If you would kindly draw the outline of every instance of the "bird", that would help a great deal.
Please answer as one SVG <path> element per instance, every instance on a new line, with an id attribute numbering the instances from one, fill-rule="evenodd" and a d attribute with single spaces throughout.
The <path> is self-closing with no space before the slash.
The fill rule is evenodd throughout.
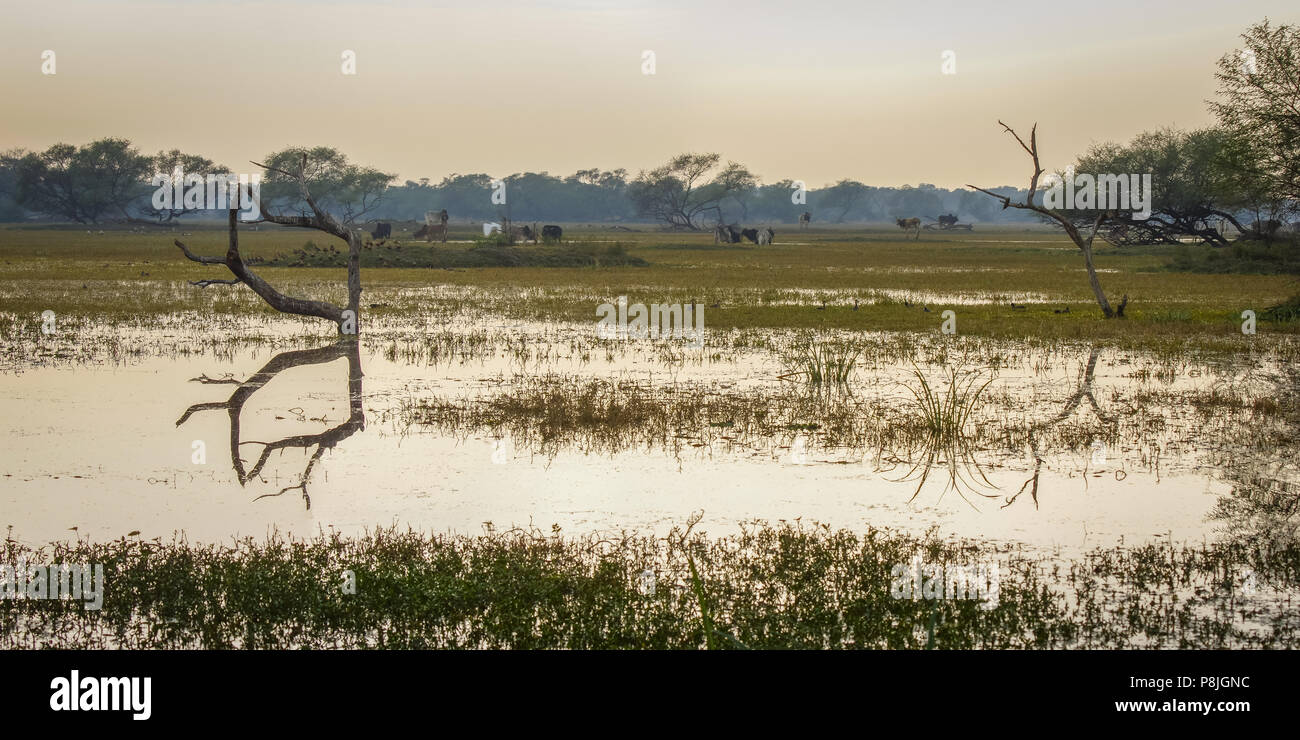
<path id="1" fill-rule="evenodd" d="M 927 307 L 929 306 L 923 306 L 923 311 L 926 312 L 931 312 L 931 310 Z"/>
<path id="2" fill-rule="evenodd" d="M 1025 305 L 1016 305 L 1013 300 L 1010 305 L 1012 309 L 1022 310 L 1028 307 Z"/>
<path id="3" fill-rule="evenodd" d="M 825 310 L 826 308 L 826 302 L 827 301 L 823 300 L 821 306 L 817 307 L 816 306 L 816 310 Z"/>
<path id="4" fill-rule="evenodd" d="M 716 302 L 713 304 L 709 305 L 710 308 L 720 308 L 720 302 Z"/>
<path id="5" fill-rule="evenodd" d="M 853 309 L 855 311 L 859 310 L 859 303 L 858 299 L 855 299 Z"/>
<path id="6" fill-rule="evenodd" d="M 910 300 L 909 300 L 905 298 L 904 303 L 905 307 L 911 307 L 911 305 Z"/>
<path id="7" fill-rule="evenodd" d="M 1063 309 L 1054 310 L 1054 314 L 1067 314 L 1071 312 L 1068 306 Z"/>

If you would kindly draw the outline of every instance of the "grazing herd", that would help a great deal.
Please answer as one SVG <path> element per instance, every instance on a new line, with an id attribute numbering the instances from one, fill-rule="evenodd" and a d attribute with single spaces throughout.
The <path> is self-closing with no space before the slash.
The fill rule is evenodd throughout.
<path id="1" fill-rule="evenodd" d="M 535 222 L 531 227 L 527 225 L 510 227 L 510 233 L 514 241 L 538 243 L 539 240 L 545 242 L 557 242 L 562 240 L 563 230 L 559 225 L 543 225 L 539 230 Z"/>
<path id="2" fill-rule="evenodd" d="M 542 226 L 540 231 L 534 223 L 531 227 L 527 225 L 509 226 L 509 233 L 513 241 L 538 243 L 539 241 L 552 242 L 562 241 L 563 235 L 563 228 L 557 225 L 549 224 Z M 425 223 L 413 232 L 413 238 L 432 242 L 437 241 L 447 243 L 449 216 L 445 209 L 438 212 L 426 212 Z M 377 241 L 392 238 L 392 223 L 376 222 L 370 236 Z M 484 235 L 502 230 L 500 224 L 485 224 Z"/>
<path id="3" fill-rule="evenodd" d="M 738 229 L 736 225 L 718 224 L 714 230 L 715 243 L 739 243 L 747 239 L 755 244 L 762 245 L 772 244 L 776 232 L 770 228 L 756 229 Z"/>
<path id="4" fill-rule="evenodd" d="M 715 243 L 739 244 L 746 240 L 758 245 L 774 244 L 775 232 L 772 228 L 741 228 L 736 224 L 719 224 L 713 230 Z M 539 231 L 535 222 L 531 227 L 527 225 L 518 226 L 510 225 L 509 232 L 512 241 L 531 242 L 557 242 L 562 240 L 564 230 L 558 225 L 546 224 Z M 973 230 L 973 224 L 960 224 L 956 215 L 947 214 L 936 217 L 937 223 L 922 226 L 922 218 L 896 218 L 896 225 L 904 231 L 915 232 L 914 239 L 918 239 L 922 228 L 929 230 Z M 413 233 L 414 239 L 423 239 L 427 242 L 439 241 L 445 243 L 447 239 L 449 218 L 447 210 L 436 212 L 430 211 L 425 214 L 425 224 Z M 369 233 L 373 239 L 382 240 L 392 238 L 392 223 L 376 222 L 374 230 Z M 813 214 L 805 211 L 798 216 L 799 229 L 809 228 Z M 500 224 L 491 224 L 496 230 L 500 230 Z M 489 233 L 485 226 L 485 234 Z"/>

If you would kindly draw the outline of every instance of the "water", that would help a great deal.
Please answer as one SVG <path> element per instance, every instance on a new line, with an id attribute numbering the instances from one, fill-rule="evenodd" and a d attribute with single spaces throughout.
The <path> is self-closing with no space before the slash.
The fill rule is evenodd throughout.
<path id="1" fill-rule="evenodd" d="M 1295 466 L 1286 455 L 1242 446 L 1242 440 L 1267 431 L 1268 417 L 1205 403 L 1208 394 L 1229 389 L 1246 402 L 1277 395 L 1294 381 L 1278 367 L 1199 366 L 1079 347 L 1036 350 L 988 346 L 975 358 L 935 360 L 936 344 L 913 352 L 936 389 L 951 366 L 992 379 L 971 420 L 969 451 L 936 449 L 925 485 L 917 487 L 928 456 L 925 445 L 863 442 L 892 435 L 911 412 L 912 361 L 882 355 L 861 360 L 847 391 L 864 438 L 829 435 L 826 426 L 780 424 L 763 432 L 683 420 L 664 434 L 633 421 L 616 429 L 582 428 L 567 436 L 529 419 L 413 424 L 410 411 L 435 400 L 459 409 L 487 408 L 504 394 L 569 393 L 599 379 L 633 384 L 658 400 L 707 393 L 779 411 L 802 392 L 799 382 L 783 381 L 782 353 L 765 348 L 695 350 L 668 342 L 597 343 L 586 325 L 477 323 L 451 329 L 436 354 L 418 340 L 368 339 L 354 354 L 344 346 L 280 352 L 261 346 L 148 354 L 118 363 L 23 364 L 0 378 L 0 431 L 6 451 L 0 498 L 0 521 L 26 542 L 116 538 L 138 530 L 145 540 L 181 532 L 194 541 L 220 541 L 278 531 L 304 535 L 396 525 L 473 534 L 487 527 L 559 527 L 566 532 L 664 532 L 702 510 L 701 528 L 720 535 L 751 519 L 816 521 L 843 528 L 887 527 L 1064 554 L 1120 543 L 1205 541 L 1241 534 L 1250 517 L 1214 515 L 1223 506 L 1260 490 L 1295 491 Z M 232 457 L 231 395 L 243 396 Z M 217 381 L 246 381 L 268 365 L 273 371 L 249 385 Z M 454 343 L 487 332 L 486 341 Z"/>

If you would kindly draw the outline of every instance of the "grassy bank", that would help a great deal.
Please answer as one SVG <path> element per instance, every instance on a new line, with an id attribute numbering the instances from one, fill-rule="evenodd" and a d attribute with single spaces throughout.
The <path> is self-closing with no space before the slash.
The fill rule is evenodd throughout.
<path id="1" fill-rule="evenodd" d="M 1272 552 L 1241 544 L 1100 549 L 1073 564 L 1046 560 L 1021 553 L 878 530 L 859 535 L 824 527 L 787 524 L 746 526 L 736 535 L 714 538 L 677 529 L 665 537 L 569 537 L 553 532 L 511 530 L 467 538 L 385 529 L 354 538 L 326 534 L 303 542 L 274 537 L 215 546 L 122 539 L 104 543 L 64 543 L 33 549 L 8 539 L 3 563 L 104 563 L 104 601 L 98 612 L 72 600 L 0 600 L 0 647 L 263 648 L 645 648 L 668 649 L 821 648 L 951 648 L 1296 647 L 1300 618 L 1293 602 L 1300 579 L 1300 549 L 1293 544 Z M 977 599 L 897 599 L 894 566 L 908 567 L 917 558 L 934 565 L 999 564 L 997 605 L 985 609 Z M 1242 569 L 1249 569 L 1251 591 L 1241 592 Z M 347 571 L 355 575 L 355 593 L 349 593 Z"/>
<path id="2" fill-rule="evenodd" d="M 625 294 L 631 303 L 699 303 L 707 306 L 706 325 L 711 329 L 809 328 L 938 333 L 943 310 L 955 310 L 959 334 L 1017 340 L 1064 341 L 1087 340 L 1124 348 L 1171 351 L 1193 347 L 1232 354 L 1276 335 L 1300 335 L 1300 323 L 1290 314 L 1263 313 L 1297 292 L 1293 275 L 1208 274 L 1168 271 L 1173 252 L 1098 247 L 1097 262 L 1103 286 L 1114 302 L 1129 295 L 1128 319 L 1104 321 L 1095 305 L 1078 251 L 1060 235 L 1045 229 L 929 235 L 916 242 L 884 229 L 779 231 L 775 246 L 715 245 L 709 235 L 571 227 L 562 247 L 471 248 L 467 245 L 410 244 L 375 247 L 367 261 L 391 254 L 388 266 L 363 269 L 368 334 L 423 317 L 452 313 L 594 323 L 595 305 Z M 163 315 L 190 312 L 240 320 L 275 315 L 244 287 L 192 287 L 188 281 L 224 276 L 221 267 L 204 267 L 185 260 L 171 241 L 181 237 L 197 254 L 222 254 L 225 247 L 225 231 L 211 228 L 172 233 L 0 227 L 0 285 L 12 332 L 24 321 L 37 328 L 41 311 L 53 310 L 70 330 L 91 321 L 147 323 Z M 263 266 L 258 271 L 280 290 L 305 297 L 344 301 L 344 269 L 322 265 L 342 258 L 322 242 L 308 255 L 301 231 L 265 228 L 240 234 L 247 258 L 304 267 Z M 1257 336 L 1241 336 L 1241 312 L 1250 308 L 1260 314 Z"/>

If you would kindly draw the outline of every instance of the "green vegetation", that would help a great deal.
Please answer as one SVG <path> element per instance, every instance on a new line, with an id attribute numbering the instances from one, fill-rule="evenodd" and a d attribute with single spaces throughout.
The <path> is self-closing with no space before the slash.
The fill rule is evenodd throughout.
<path id="1" fill-rule="evenodd" d="M 622 244 L 604 245 L 585 244 L 556 247 L 513 246 L 487 242 L 468 248 L 458 245 L 390 244 L 366 247 L 361 254 L 362 268 L 440 268 L 525 267 L 587 267 L 644 266 L 648 263 L 642 258 L 629 256 Z M 336 247 L 322 247 L 309 240 L 305 245 L 289 254 L 278 254 L 270 258 L 255 258 L 248 260 L 248 264 L 278 267 L 346 267 L 347 254 Z"/>
<path id="2" fill-rule="evenodd" d="M 1295 292 L 1294 279 L 1286 275 L 1210 274 L 1165 271 L 1169 253 L 1147 247 L 1136 252 L 1099 246 L 1096 259 L 1110 292 L 1131 296 L 1125 321 L 1103 321 L 1089 291 L 1077 251 L 1062 235 L 1046 229 L 930 235 L 917 242 L 899 237 L 898 229 L 813 230 L 779 238 L 775 246 L 718 248 L 709 235 L 653 231 L 630 232 L 568 227 L 563 247 L 515 246 L 543 262 L 558 253 L 585 264 L 578 267 L 468 267 L 437 271 L 400 267 L 362 269 L 366 303 L 372 315 L 365 336 L 382 339 L 390 327 L 424 323 L 428 317 L 496 316 L 508 319 L 592 323 L 597 304 L 625 294 L 630 302 L 703 303 L 708 330 L 814 329 L 938 334 L 942 309 L 956 310 L 960 335 L 1035 342 L 1085 341 L 1151 351 L 1239 353 L 1281 334 L 1300 333 L 1295 322 L 1271 323 L 1263 313 L 1256 338 L 1240 335 L 1240 313 L 1280 304 Z M 191 234 L 158 230 L 89 232 L 81 228 L 0 228 L 0 284 L 4 290 L 3 334 L 38 340 L 41 311 L 53 310 L 70 341 L 104 321 L 152 327 L 169 315 L 199 316 L 211 322 L 301 321 L 276 314 L 243 286 L 191 287 L 188 281 L 229 276 L 223 268 L 199 266 L 185 259 L 171 241 L 180 238 L 199 254 L 224 254 L 226 235 L 222 228 L 196 228 Z M 258 266 L 258 273 L 283 292 L 338 302 L 346 296 L 344 268 Z M 276 227 L 241 232 L 241 245 L 247 259 L 288 260 L 286 242 L 301 244 L 300 232 Z M 402 243 L 414 262 L 506 259 L 491 248 Z M 301 323 L 328 335 L 330 327 L 308 320 Z"/>
<path id="3" fill-rule="evenodd" d="M 1250 274 L 1300 274 L 1300 242 L 1288 241 L 1270 242 L 1236 242 L 1226 247 L 1216 248 L 1205 245 L 1185 245 L 1172 248 L 1173 258 L 1168 268 L 1172 271 L 1223 274 L 1231 273 Z"/>
<path id="4" fill-rule="evenodd" d="M 1016 550 L 997 552 L 962 543 L 876 530 L 856 534 L 823 526 L 753 524 L 719 539 L 676 528 L 662 538 L 630 535 L 573 537 L 519 529 L 468 537 L 384 529 L 354 538 L 323 534 L 303 541 L 278 537 L 202 546 L 179 540 L 164 544 L 127 538 L 99 544 L 64 543 L 33 550 L 8 539 L 4 562 L 104 564 L 104 606 L 95 612 L 71 600 L 0 600 L 1 648 L 549 648 L 598 649 L 890 648 L 901 649 L 1294 647 L 1300 615 L 1282 601 L 1240 593 L 1237 569 L 1253 568 L 1260 595 L 1295 586 L 1300 575 L 1300 551 L 1294 544 L 1274 551 L 1241 545 L 1099 549 L 1071 564 Z M 910 568 L 914 558 L 942 566 L 998 563 L 997 606 L 982 608 L 979 599 L 896 599 L 897 567 Z M 347 593 L 347 570 L 355 575 L 355 593 Z"/>
<path id="5" fill-rule="evenodd" d="M 863 348 L 804 332 L 797 338 L 791 351 L 787 354 L 786 363 L 791 369 L 781 378 L 801 377 L 805 382 L 815 385 L 843 385 L 850 380 Z"/>

